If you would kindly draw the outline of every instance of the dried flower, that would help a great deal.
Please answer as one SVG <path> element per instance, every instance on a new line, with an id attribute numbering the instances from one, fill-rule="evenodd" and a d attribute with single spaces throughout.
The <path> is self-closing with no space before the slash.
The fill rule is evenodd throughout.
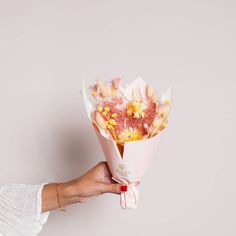
<path id="1" fill-rule="evenodd" d="M 156 135 L 166 128 L 168 115 L 170 106 L 170 98 L 169 94 L 163 100 L 159 101 L 156 96 L 152 86 L 148 85 L 141 81 L 142 86 L 136 83 L 131 86 L 129 92 L 126 93 L 125 89 L 120 87 L 121 79 L 119 77 L 113 79 L 110 84 L 98 80 L 97 84 L 89 86 L 92 95 L 97 99 L 96 109 L 94 113 L 93 111 L 92 117 L 97 126 L 101 129 L 109 133 L 110 135 L 116 142 L 121 144 L 125 142 L 138 140 L 151 137 Z M 96 98 L 99 96 L 99 99 Z"/>
<path id="2" fill-rule="evenodd" d="M 104 84 L 101 80 L 98 80 L 97 84 L 100 91 L 102 97 L 105 98 L 110 96 L 111 92 L 108 84 Z"/>
<path id="3" fill-rule="evenodd" d="M 113 126 L 116 126 L 117 124 L 117 123 L 114 119 L 110 119 L 109 121 L 108 119 L 108 123 Z"/>
<path id="4" fill-rule="evenodd" d="M 146 104 L 142 102 L 141 102 L 131 101 L 133 102 L 129 102 L 127 106 L 127 115 L 129 116 L 133 116 L 135 118 L 144 118 L 145 114 L 144 110 L 146 109 Z"/>
<path id="5" fill-rule="evenodd" d="M 154 91 L 152 86 L 151 85 L 147 85 L 146 92 L 147 97 L 151 98 L 154 94 Z"/>
<path id="6" fill-rule="evenodd" d="M 109 108 L 108 106 L 103 109 L 107 112 L 111 111 L 110 110 L 110 106 Z"/>
<path id="7" fill-rule="evenodd" d="M 100 126 L 101 129 L 105 129 L 106 127 L 106 123 L 104 119 L 99 112 L 95 112 L 95 121 L 99 128 Z"/>
<path id="8" fill-rule="evenodd" d="M 98 85 L 96 84 L 89 86 L 89 88 L 91 92 L 91 94 L 95 97 L 97 97 L 98 93 Z"/>
<path id="9" fill-rule="evenodd" d="M 111 82 L 112 86 L 114 89 L 118 89 L 118 88 L 122 81 L 122 78 L 118 77 L 114 78 Z"/>
<path id="10" fill-rule="evenodd" d="M 123 130 L 118 136 L 118 141 L 121 142 L 125 142 L 138 140 L 142 139 L 142 133 L 141 135 L 140 131 L 136 130 L 131 127 L 130 128 Z"/>

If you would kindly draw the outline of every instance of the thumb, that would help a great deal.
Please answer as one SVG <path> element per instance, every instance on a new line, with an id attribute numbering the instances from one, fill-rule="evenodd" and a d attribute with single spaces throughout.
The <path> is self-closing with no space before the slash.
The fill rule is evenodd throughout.
<path id="1" fill-rule="evenodd" d="M 104 193 L 113 193 L 120 194 L 122 192 L 126 192 L 127 190 L 127 186 L 125 185 L 114 183 L 112 183 L 106 184 L 105 183 L 101 185 L 101 192 Z"/>

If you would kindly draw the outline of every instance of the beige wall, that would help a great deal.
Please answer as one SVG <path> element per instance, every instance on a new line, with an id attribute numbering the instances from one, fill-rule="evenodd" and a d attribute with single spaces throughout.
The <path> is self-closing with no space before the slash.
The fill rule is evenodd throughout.
<path id="1" fill-rule="evenodd" d="M 156 160 L 140 186 L 141 196 L 138 210 L 124 211 L 119 208 L 119 197 L 110 195 L 103 196 L 87 204 L 70 207 L 66 213 L 56 211 L 52 213 L 41 236 L 58 235 L 83 236 L 122 235 L 201 236 L 231 236 L 236 235 L 235 216 L 236 207 L 235 128 L 236 74 L 235 70 L 236 52 L 236 28 L 235 1 L 219 0 L 181 1 L 89 1 L 8 1 L 0 0 L 0 180 L 0 184 L 21 183 L 37 183 L 58 180 L 66 180 L 81 174 L 94 164 L 103 159 L 102 153 L 84 110 L 79 92 L 81 85 L 81 75 L 85 74 L 90 81 L 97 75 L 106 79 L 119 75 L 131 80 L 140 75 L 161 91 L 171 85 L 174 91 L 174 101 L 168 129 L 162 140 Z"/>

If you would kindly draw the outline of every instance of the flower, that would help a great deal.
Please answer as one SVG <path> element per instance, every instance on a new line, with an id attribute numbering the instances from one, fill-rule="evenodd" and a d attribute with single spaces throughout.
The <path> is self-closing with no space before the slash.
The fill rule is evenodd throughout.
<path id="1" fill-rule="evenodd" d="M 103 110 L 103 107 L 101 106 L 99 106 L 97 110 L 100 112 L 104 111 Z"/>
<path id="2" fill-rule="evenodd" d="M 114 119 L 110 119 L 109 121 L 108 119 L 108 123 L 113 126 L 116 126 L 117 124 L 117 123 Z"/>
<path id="3" fill-rule="evenodd" d="M 89 86 L 89 88 L 93 96 L 96 97 L 98 94 L 97 90 L 98 92 L 98 85 L 96 84 L 93 85 Z"/>
<path id="4" fill-rule="evenodd" d="M 154 96 L 154 91 L 152 86 L 151 85 L 147 85 L 146 92 L 147 97 L 150 98 Z"/>
<path id="5" fill-rule="evenodd" d="M 156 135 L 166 128 L 167 124 L 167 120 L 169 112 L 171 100 L 171 92 L 169 89 L 162 97 L 159 101 L 152 86 L 148 85 L 140 78 L 139 78 L 123 89 L 120 85 L 122 79 L 118 77 L 113 79 L 110 83 L 105 83 L 100 80 L 97 81 L 97 84 L 91 85 L 89 88 L 92 94 L 97 101 L 95 110 L 92 114 L 92 119 L 100 130 L 107 134 L 115 141 L 122 144 L 125 142 L 138 140 L 152 137 Z"/>
<path id="6" fill-rule="evenodd" d="M 95 112 L 95 121 L 98 126 L 103 129 L 107 128 L 106 127 L 106 123 L 104 119 L 99 112 Z"/>
<path id="7" fill-rule="evenodd" d="M 111 93 L 110 88 L 108 84 L 104 84 L 101 80 L 98 80 L 97 83 L 98 87 L 100 91 L 101 96 L 104 98 L 109 97 Z"/>
<path id="8" fill-rule="evenodd" d="M 117 116 L 116 112 L 115 114 L 114 112 L 111 116 L 112 118 L 116 118 Z"/>
<path id="9" fill-rule="evenodd" d="M 121 132 L 118 136 L 118 142 L 122 142 L 121 143 L 125 142 L 138 140 L 142 139 L 143 136 L 142 135 L 140 132 L 141 131 L 136 130 L 131 127 L 130 127 L 126 129 Z"/>
<path id="10" fill-rule="evenodd" d="M 107 112 L 111 111 L 110 110 L 110 107 L 108 106 L 107 106 L 103 109 Z"/>
<path id="11" fill-rule="evenodd" d="M 131 101 L 133 102 L 129 102 L 127 106 L 127 115 L 129 116 L 133 116 L 135 118 L 143 118 L 145 117 L 145 113 L 144 111 L 147 107 L 145 103 L 141 102 Z"/>
<path id="12" fill-rule="evenodd" d="M 114 78 L 111 82 L 112 86 L 114 89 L 118 89 L 119 86 L 122 81 L 122 78 L 118 77 Z"/>

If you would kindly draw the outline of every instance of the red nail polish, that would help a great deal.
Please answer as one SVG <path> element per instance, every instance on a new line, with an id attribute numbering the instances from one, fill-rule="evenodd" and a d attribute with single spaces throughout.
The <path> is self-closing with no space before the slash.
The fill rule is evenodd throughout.
<path id="1" fill-rule="evenodd" d="M 122 185 L 120 188 L 120 189 L 122 192 L 126 192 L 127 190 L 127 186 L 126 185 Z"/>

